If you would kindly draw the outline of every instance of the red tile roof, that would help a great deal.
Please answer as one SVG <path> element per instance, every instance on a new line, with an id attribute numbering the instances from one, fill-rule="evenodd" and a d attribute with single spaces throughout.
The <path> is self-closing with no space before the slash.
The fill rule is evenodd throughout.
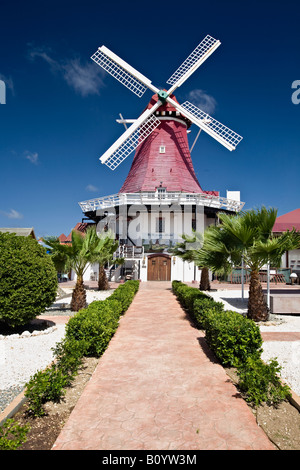
<path id="1" fill-rule="evenodd" d="M 300 208 L 295 210 L 294 210 L 281 216 L 277 217 L 272 231 L 275 232 L 283 232 L 288 230 L 292 230 L 294 227 L 296 230 L 300 230 Z"/>
<path id="2" fill-rule="evenodd" d="M 155 191 L 160 186 L 164 187 L 168 191 L 173 191 L 193 193 L 205 193 L 218 195 L 218 192 L 203 191 L 199 183 L 193 167 L 187 136 L 187 128 L 182 116 L 169 115 L 177 110 L 168 103 L 164 103 L 158 110 L 158 112 L 166 112 L 162 119 L 160 124 L 152 133 L 137 149 L 128 175 L 120 191 L 122 193 L 134 193 L 142 191 Z M 151 108 L 159 98 L 155 94 L 151 99 L 147 107 Z M 160 147 L 165 147 L 164 153 L 160 153 Z M 172 97 L 176 102 L 176 97 Z"/>
<path id="3" fill-rule="evenodd" d="M 74 228 L 67 237 L 63 234 L 62 234 L 57 238 L 59 239 L 61 244 L 70 243 L 71 243 L 72 239 L 72 232 L 74 230 L 78 232 L 85 233 L 86 229 L 90 226 L 95 225 L 92 223 L 77 223 L 75 227 Z"/>

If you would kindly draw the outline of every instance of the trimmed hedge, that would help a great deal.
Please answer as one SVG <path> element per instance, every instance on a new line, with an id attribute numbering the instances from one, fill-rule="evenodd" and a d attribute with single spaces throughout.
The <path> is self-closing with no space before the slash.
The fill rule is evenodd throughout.
<path id="1" fill-rule="evenodd" d="M 182 306 L 191 314 L 193 314 L 194 301 L 197 299 L 205 299 L 209 298 L 208 296 L 198 289 L 190 287 L 183 283 L 179 281 L 172 281 L 172 287 L 173 291 L 177 297 Z"/>
<path id="2" fill-rule="evenodd" d="M 127 281 L 125 284 L 121 285 L 105 300 L 92 302 L 88 307 L 77 312 L 74 316 L 70 318 L 67 324 L 65 337 L 61 342 L 57 344 L 54 350 L 55 362 L 45 370 L 37 372 L 26 385 L 25 395 L 28 399 L 29 411 L 36 416 L 40 416 L 44 415 L 43 404 L 49 401 L 59 402 L 65 393 L 65 388 L 70 386 L 84 357 L 92 356 L 95 357 L 100 357 L 107 348 L 112 337 L 118 327 L 120 316 L 124 314 L 132 301 L 139 287 L 139 281 Z"/>
<path id="3" fill-rule="evenodd" d="M 204 329 L 207 343 L 223 366 L 229 366 L 236 367 L 240 380 L 238 386 L 248 402 L 256 406 L 264 402 L 276 404 L 290 396 L 290 389 L 286 385 L 282 385 L 277 375 L 281 369 L 276 360 L 271 360 L 269 364 L 264 364 L 261 358 L 262 348 L 262 339 L 259 328 L 255 322 L 234 311 L 225 311 L 222 302 L 215 302 L 212 298 L 195 288 L 190 287 L 179 281 L 173 281 L 172 288 L 179 301 L 191 316 L 199 329 Z"/>
<path id="4" fill-rule="evenodd" d="M 222 303 L 214 301 L 213 299 L 197 289 L 176 281 L 175 282 L 173 290 L 182 306 L 191 314 L 198 327 L 205 330 L 206 338 L 209 345 L 223 365 L 230 366 L 236 366 L 245 361 L 247 357 L 251 356 L 255 358 L 259 357 L 261 353 L 262 340 L 259 328 L 254 321 L 248 319 L 234 311 L 225 311 Z M 193 294 L 191 290 L 195 291 Z"/>
<path id="5" fill-rule="evenodd" d="M 39 245 L 37 241 L 31 238 L 8 233 L 0 233 L 0 322 L 11 328 L 15 328 L 24 325 L 33 319 L 51 305 L 55 300 L 57 292 L 57 273 L 52 260 L 46 252 L 45 248 Z"/>
<path id="6" fill-rule="evenodd" d="M 204 322 L 206 333 L 206 338 L 209 345 L 213 350 L 220 361 L 223 365 L 237 367 L 246 360 L 250 356 L 255 359 L 260 357 L 261 353 L 262 340 L 259 328 L 253 321 L 244 317 L 240 313 L 233 311 L 217 311 L 213 309 L 206 313 Z"/>

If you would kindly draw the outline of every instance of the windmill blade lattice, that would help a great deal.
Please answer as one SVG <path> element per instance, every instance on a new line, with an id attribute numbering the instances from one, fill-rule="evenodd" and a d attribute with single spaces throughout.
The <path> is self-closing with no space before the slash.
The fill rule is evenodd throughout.
<path id="1" fill-rule="evenodd" d="M 180 80 L 183 78 L 190 76 L 214 51 L 217 47 L 221 44 L 220 41 L 208 35 L 207 35 L 181 65 L 173 74 L 167 81 L 168 84 L 180 86 L 186 79 Z"/>
<path id="2" fill-rule="evenodd" d="M 139 97 L 143 96 L 148 87 L 151 85 L 151 81 L 149 80 L 128 64 L 107 48 L 105 46 L 101 46 L 90 58 L 116 79 Z"/>
<path id="3" fill-rule="evenodd" d="M 204 126 L 208 129 L 212 131 L 223 140 L 231 147 L 230 150 L 234 150 L 243 138 L 238 134 L 218 121 L 202 110 L 186 100 L 181 106 L 198 119 L 204 122 Z M 205 132 L 206 128 L 202 127 Z"/>
<path id="4" fill-rule="evenodd" d="M 177 111 L 186 117 L 220 143 L 230 150 L 234 150 L 238 144 L 243 138 L 189 102 L 179 105 L 178 102 L 172 99 L 174 90 L 182 85 L 217 48 L 222 43 L 212 37 L 207 35 L 169 79 L 167 82 L 172 87 L 167 91 L 161 90 L 154 86 L 151 81 L 103 45 L 90 57 L 100 66 L 139 97 L 143 96 L 147 88 L 156 94 L 158 98 L 157 103 L 149 109 L 145 110 L 141 116 L 134 122 L 100 158 L 101 162 L 105 164 L 113 170 L 129 156 L 143 140 L 145 140 L 160 123 L 159 119 L 155 118 L 154 114 L 157 109 L 166 102 L 175 107 Z"/>
<path id="5" fill-rule="evenodd" d="M 143 141 L 151 134 L 154 129 L 160 125 L 160 121 L 152 114 L 139 128 L 132 133 L 130 137 L 126 139 L 116 151 L 111 155 L 109 159 L 104 162 L 112 171 L 123 162 Z"/>

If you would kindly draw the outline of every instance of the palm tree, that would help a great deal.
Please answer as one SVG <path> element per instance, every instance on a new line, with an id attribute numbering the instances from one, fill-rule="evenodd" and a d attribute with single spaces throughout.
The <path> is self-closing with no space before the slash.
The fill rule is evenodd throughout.
<path id="1" fill-rule="evenodd" d="M 189 236 L 184 234 L 180 237 L 183 239 L 183 242 L 178 242 L 175 246 L 171 251 L 174 256 L 178 256 L 185 261 L 191 262 L 193 261 L 197 266 L 201 268 L 201 277 L 199 287 L 199 289 L 205 291 L 210 290 L 209 270 L 206 266 L 202 265 L 197 258 L 197 252 L 203 244 L 203 236 L 201 233 L 194 231 L 194 236 Z"/>
<path id="2" fill-rule="evenodd" d="M 77 311 L 86 307 L 86 293 L 83 281 L 83 277 L 90 263 L 94 263 L 96 261 L 100 243 L 96 231 L 95 227 L 91 227 L 83 234 L 74 230 L 72 232 L 71 245 L 66 245 L 60 244 L 58 238 L 52 237 L 48 237 L 44 239 L 45 244 L 49 247 L 50 254 L 57 269 L 66 272 L 73 269 L 77 277 L 75 287 L 72 294 L 71 307 L 71 311 Z"/>
<path id="3" fill-rule="evenodd" d="M 224 274 L 229 273 L 234 266 L 240 266 L 242 261 L 250 271 L 250 279 L 248 309 L 248 317 L 256 321 L 267 321 L 269 314 L 267 304 L 265 300 L 259 276 L 260 269 L 268 262 L 275 267 L 280 266 L 283 253 L 291 249 L 297 248 L 300 243 L 300 234 L 294 231 L 285 233 L 278 237 L 272 236 L 272 231 L 277 215 L 277 210 L 272 208 L 268 209 L 264 207 L 260 209 L 254 209 L 234 215 L 230 215 L 223 213 L 219 214 L 220 225 L 211 226 L 206 229 L 203 247 L 196 253 L 196 259 L 203 264 L 207 265 L 213 272 Z"/>
<path id="4" fill-rule="evenodd" d="M 112 261 L 116 264 L 123 264 L 124 260 L 123 258 L 117 258 L 113 259 L 113 256 L 119 246 L 119 242 L 114 239 L 112 232 L 108 231 L 102 231 L 98 236 L 98 243 L 96 247 L 94 252 L 95 256 L 95 261 L 99 263 L 98 286 L 98 290 L 105 290 L 109 289 L 109 285 L 107 277 L 104 268 L 106 264 Z"/>

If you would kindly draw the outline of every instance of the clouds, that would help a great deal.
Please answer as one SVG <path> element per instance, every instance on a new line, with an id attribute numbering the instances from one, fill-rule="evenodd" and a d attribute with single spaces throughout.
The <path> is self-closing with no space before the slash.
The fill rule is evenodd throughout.
<path id="1" fill-rule="evenodd" d="M 104 71 L 98 67 L 92 62 L 88 62 L 82 63 L 78 57 L 66 60 L 57 60 L 53 58 L 53 52 L 48 48 L 36 48 L 30 47 L 28 54 L 28 58 L 32 61 L 40 59 L 47 63 L 52 73 L 60 75 L 70 87 L 74 89 L 76 93 L 77 93 L 84 97 L 91 95 L 99 95 L 101 90 L 104 86 Z"/>
<path id="2" fill-rule="evenodd" d="M 0 211 L 0 215 L 1 214 L 10 219 L 22 219 L 23 217 L 23 215 L 19 212 L 13 209 L 11 209 L 10 212 Z"/>
<path id="3" fill-rule="evenodd" d="M 33 164 L 37 165 L 39 162 L 39 156 L 37 152 L 35 152 L 25 151 L 24 154 L 26 159 L 27 159 Z"/>
<path id="4" fill-rule="evenodd" d="M 215 112 L 217 104 L 216 100 L 211 96 L 201 89 L 196 89 L 191 91 L 188 95 L 188 98 L 194 105 L 198 107 L 205 112 L 209 114 L 213 114 Z"/>
<path id="5" fill-rule="evenodd" d="M 86 186 L 86 190 L 91 192 L 95 192 L 98 191 L 98 188 L 95 186 L 91 184 L 89 184 Z"/>
<path id="6" fill-rule="evenodd" d="M 99 90 L 104 87 L 101 69 L 92 63 L 88 63 L 84 65 L 80 63 L 79 59 L 75 59 L 71 60 L 63 65 L 63 71 L 64 78 L 69 85 L 74 88 L 75 91 L 83 96 L 92 95 L 96 94 L 99 95 Z"/>

